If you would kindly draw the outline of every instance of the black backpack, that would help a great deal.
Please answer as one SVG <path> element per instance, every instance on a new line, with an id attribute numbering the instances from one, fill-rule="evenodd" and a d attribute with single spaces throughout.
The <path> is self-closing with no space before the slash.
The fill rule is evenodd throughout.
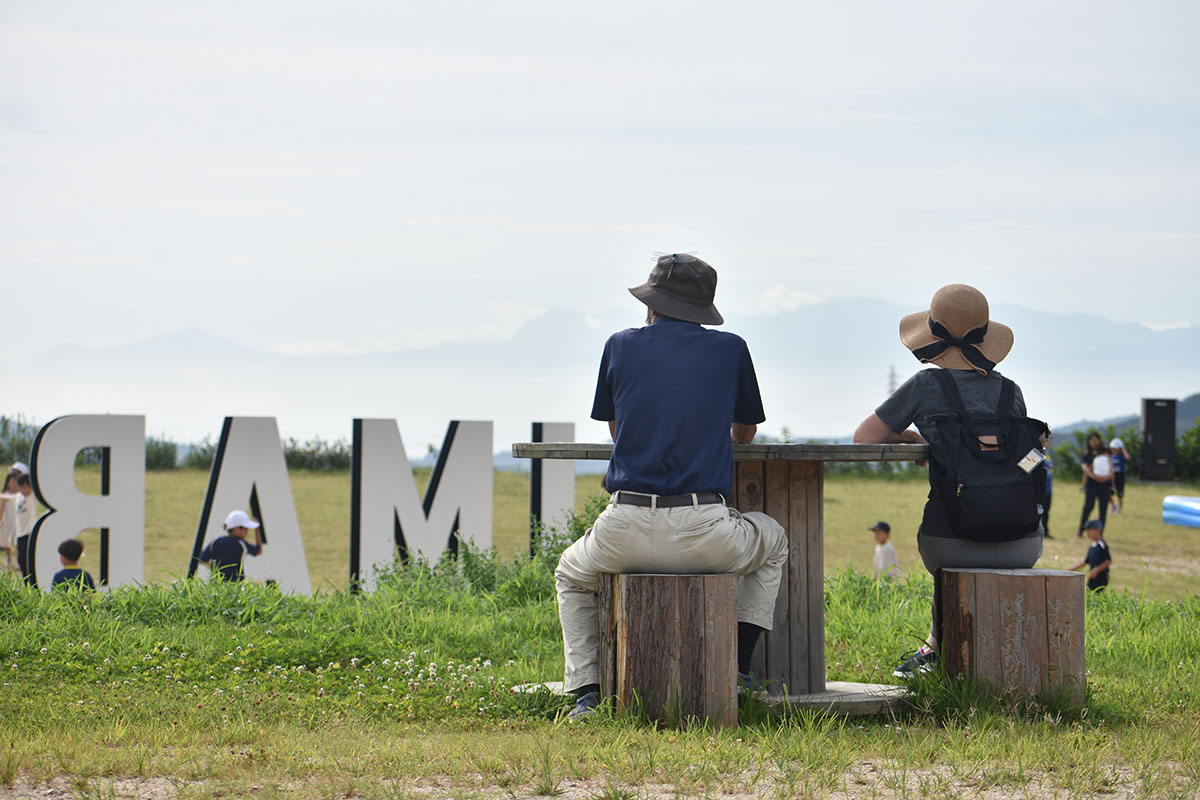
<path id="1" fill-rule="evenodd" d="M 1040 420 L 1014 416 L 1012 412 L 1016 388 L 1012 381 L 1004 377 L 998 406 L 994 417 L 971 417 L 967 412 L 953 377 L 943 369 L 935 369 L 934 373 L 953 411 L 930 417 L 938 432 L 931 442 L 930 475 L 931 493 L 922 530 L 930 535 L 982 542 L 1012 541 L 1029 535 L 1038 528 L 1046 486 L 1045 464 L 1039 461 L 1029 472 L 1020 465 L 1030 452 L 1041 452 L 1043 435 L 1049 435 L 1048 426 Z M 995 446 L 982 444 L 981 437 L 995 437 Z"/>

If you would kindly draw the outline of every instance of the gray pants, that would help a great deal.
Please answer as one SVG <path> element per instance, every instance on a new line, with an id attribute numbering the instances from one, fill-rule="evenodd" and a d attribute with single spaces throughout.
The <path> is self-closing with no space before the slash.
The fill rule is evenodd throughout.
<path id="1" fill-rule="evenodd" d="M 1035 534 L 1014 541 L 990 543 L 983 543 L 960 539 L 944 538 L 924 535 L 918 530 L 917 540 L 919 553 L 928 572 L 936 578 L 937 569 L 950 568 L 1010 569 L 1028 569 L 1033 567 L 1043 553 L 1044 532 L 1040 524 Z M 932 605 L 931 637 L 936 639 L 938 632 L 936 599 Z"/>

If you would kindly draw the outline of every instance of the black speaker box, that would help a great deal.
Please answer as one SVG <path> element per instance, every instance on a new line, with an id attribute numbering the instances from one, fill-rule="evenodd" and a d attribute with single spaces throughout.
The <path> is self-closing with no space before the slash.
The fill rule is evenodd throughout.
<path id="1" fill-rule="evenodd" d="M 1143 480 L 1154 481 L 1171 481 L 1175 479 L 1176 459 L 1176 399 L 1142 399 L 1141 429 L 1142 445 L 1141 462 L 1141 476 Z"/>

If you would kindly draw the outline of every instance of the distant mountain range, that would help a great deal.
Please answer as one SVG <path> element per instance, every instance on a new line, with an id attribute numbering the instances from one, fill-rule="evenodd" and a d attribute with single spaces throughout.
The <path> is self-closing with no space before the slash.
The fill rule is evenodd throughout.
<path id="1" fill-rule="evenodd" d="M 495 422 L 494 451 L 506 452 L 511 441 L 528 441 L 533 421 L 575 421 L 577 441 L 606 441 L 606 426 L 588 419 L 601 349 L 611 331 L 640 324 L 642 307 L 630 298 L 628 307 L 589 316 L 563 311 L 546 311 L 510 337 L 386 353 L 295 355 L 252 348 L 196 330 L 180 330 L 119 347 L 58 347 L 13 365 L 20 389 L 6 394 L 7 412 L 42 421 L 67 413 L 145 413 L 148 433 L 187 443 L 217 434 L 225 415 L 276 416 L 283 437 L 349 439 L 352 417 L 396 418 L 407 448 L 416 460 L 440 444 L 451 419 L 483 419 Z M 755 361 L 768 419 L 759 432 L 776 436 L 786 425 L 793 439 L 843 439 L 887 396 L 890 370 L 902 381 L 922 367 L 898 341 L 898 319 L 913 309 L 877 300 L 830 300 L 775 315 L 728 317 L 726 328 L 746 338 Z M 1021 384 L 1030 412 L 1062 432 L 1087 423 L 1066 420 L 1126 420 L 1145 397 L 1187 398 L 1180 406 L 1180 418 L 1195 419 L 1194 395 L 1200 370 L 1200 327 L 1163 330 L 1086 315 L 1057 315 L 1015 306 L 995 306 L 991 316 L 1015 329 L 1015 347 L 999 369 Z"/>
<path id="2" fill-rule="evenodd" d="M 1116 417 L 1100 420 L 1087 420 L 1056 428 L 1055 433 L 1072 433 L 1076 431 L 1094 429 L 1104 431 L 1110 424 L 1116 431 L 1123 431 L 1131 428 L 1140 431 L 1141 425 L 1140 411 L 1136 414 Z M 1176 408 L 1176 437 L 1194 426 L 1200 417 L 1200 392 L 1177 401 Z"/>

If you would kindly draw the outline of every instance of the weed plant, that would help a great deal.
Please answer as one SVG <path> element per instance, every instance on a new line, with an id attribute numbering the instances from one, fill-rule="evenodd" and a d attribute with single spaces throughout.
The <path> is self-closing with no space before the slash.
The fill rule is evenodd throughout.
<path id="1" fill-rule="evenodd" d="M 532 554 L 504 558 L 461 542 L 458 558 L 396 565 L 369 595 L 335 590 L 299 597 L 249 583 L 186 581 L 96 593 L 68 589 L 47 593 L 0 579 L 0 785 L 15 791 L 56 781 L 77 797 L 119 796 L 116 780 L 165 781 L 167 796 L 521 797 L 565 792 L 591 797 L 706 796 L 736 792 L 762 797 L 1196 797 L 1200 786 L 1200 597 L 1165 602 L 1125 591 L 1087 597 L 1086 637 L 1089 695 L 1086 709 L 1072 709 L 1050 702 L 996 700 L 943 676 L 915 683 L 911 705 L 893 716 L 861 719 L 809 711 L 774 717 L 744 698 L 739 729 L 659 730 L 627 717 L 604 717 L 584 726 L 564 723 L 568 701 L 547 691 L 513 692 L 513 686 L 557 679 L 563 667 L 552 572 L 559 553 L 599 514 L 604 500 L 594 500 L 562 530 L 540 530 Z M 916 646 L 927 629 L 932 582 L 919 571 L 891 584 L 842 568 L 825 583 L 828 678 L 887 683 L 900 651 Z"/>
<path id="2" fill-rule="evenodd" d="M 117 777 L 170 778 L 175 795 L 251 794 L 265 787 L 278 796 L 424 796 L 431 785 L 451 787 L 436 796 L 549 796 L 581 784 L 595 797 L 706 796 L 737 790 L 764 797 L 1006 795 L 1188 797 L 1200 790 L 1200 598 L 1154 602 L 1126 592 L 1088 596 L 1086 630 L 1090 696 L 1087 709 L 1066 709 L 1050 703 L 998 701 L 942 677 L 918 682 L 910 708 L 887 718 L 857 719 L 810 711 L 778 717 L 756 712 L 747 701 L 738 730 L 661 730 L 616 716 L 580 726 L 562 722 L 567 701 L 548 692 L 513 692 L 513 685 L 557 679 L 563 669 L 552 572 L 557 556 L 599 510 L 596 501 L 562 530 L 542 531 L 532 554 L 505 559 L 462 543 L 457 559 L 397 565 L 370 595 L 333 590 L 300 597 L 250 583 L 186 581 L 98 593 L 64 589 L 48 593 L 0 580 L 0 782 L 9 787 L 66 779 L 78 796 L 108 796 Z M 920 575 L 889 584 L 843 569 L 826 581 L 829 678 L 886 682 L 899 652 L 922 639 L 927 624 L 932 582 Z"/>

